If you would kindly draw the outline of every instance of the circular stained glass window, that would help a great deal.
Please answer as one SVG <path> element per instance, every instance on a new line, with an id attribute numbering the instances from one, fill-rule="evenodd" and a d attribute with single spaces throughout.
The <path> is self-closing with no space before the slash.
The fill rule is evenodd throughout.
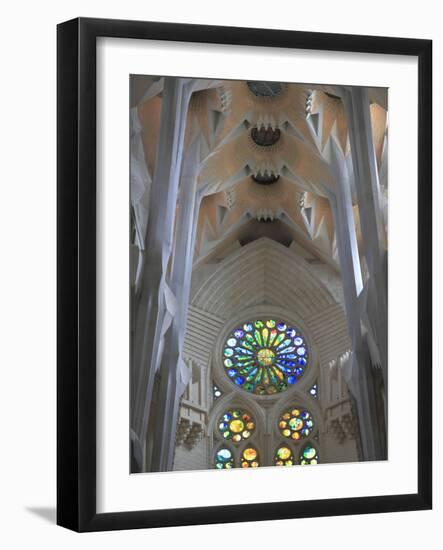
<path id="1" fill-rule="evenodd" d="M 303 465 L 310 465 L 317 464 L 319 459 L 318 460 L 318 455 L 317 450 L 312 446 L 308 445 L 304 447 L 300 456 L 300 464 Z"/>
<path id="2" fill-rule="evenodd" d="M 234 461 L 232 453 L 229 449 L 225 448 L 220 448 L 216 454 L 215 459 L 215 467 L 218 469 L 230 469 L 234 467 Z"/>
<path id="3" fill-rule="evenodd" d="M 258 455 L 257 450 L 251 447 L 247 447 L 243 452 L 241 458 L 241 464 L 242 468 L 248 468 L 250 467 L 255 468 L 259 466 Z"/>
<path id="4" fill-rule="evenodd" d="M 247 322 L 233 330 L 228 337 L 223 348 L 223 362 L 227 376 L 237 385 L 246 391 L 259 395 L 269 395 L 284 391 L 299 380 L 307 368 L 309 356 L 307 346 L 304 338 L 300 331 L 282 321 L 264 318 L 258 320 Z"/>
<path id="5" fill-rule="evenodd" d="M 255 423 L 252 417 L 247 413 L 239 409 L 231 409 L 224 413 L 219 422 L 219 430 L 222 436 L 227 440 L 231 440 L 235 443 L 248 439 L 255 429 Z"/>
<path id="6" fill-rule="evenodd" d="M 281 415 L 279 422 L 279 427 L 280 431 L 283 436 L 297 441 L 308 437 L 312 432 L 314 425 L 313 419 L 311 414 L 308 410 L 300 408 L 294 408 Z"/>
<path id="7" fill-rule="evenodd" d="M 274 459 L 274 464 L 277 466 L 290 466 L 294 465 L 294 458 L 292 452 L 290 448 L 286 446 L 282 446 L 277 449 Z"/>
<path id="8" fill-rule="evenodd" d="M 283 83 L 279 82 L 265 81 L 247 81 L 246 83 L 250 91 L 257 97 L 262 97 L 271 98 L 276 97 L 281 94 L 285 87 Z"/>

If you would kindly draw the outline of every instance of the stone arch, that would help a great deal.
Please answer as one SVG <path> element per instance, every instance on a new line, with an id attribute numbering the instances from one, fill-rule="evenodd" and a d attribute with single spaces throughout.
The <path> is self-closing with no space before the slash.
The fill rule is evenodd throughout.
<path id="1" fill-rule="evenodd" d="M 256 425 L 255 434 L 246 440 L 237 444 L 230 443 L 229 447 L 232 451 L 235 457 L 236 463 L 239 459 L 242 451 L 248 446 L 252 446 L 256 448 L 262 461 L 265 455 L 265 450 L 266 416 L 264 411 L 254 399 L 244 392 L 234 391 L 218 399 L 214 404 L 208 418 L 208 422 L 207 431 L 210 449 L 210 455 L 213 456 L 217 449 L 225 443 L 222 438 L 216 436 L 218 420 L 224 411 L 233 408 L 243 409 L 250 413 L 254 419 Z"/>
<path id="2" fill-rule="evenodd" d="M 222 327 L 241 310 L 254 306 L 271 305 L 294 311 L 308 328 L 318 348 L 320 364 L 326 365 L 350 348 L 350 343 L 345 315 L 341 305 L 335 300 L 329 291 L 310 268 L 309 264 L 295 251 L 267 238 L 261 238 L 240 248 L 222 261 L 217 269 L 203 284 L 194 297 L 190 306 L 184 348 L 184 353 L 198 363 L 208 365 L 215 342 Z"/>

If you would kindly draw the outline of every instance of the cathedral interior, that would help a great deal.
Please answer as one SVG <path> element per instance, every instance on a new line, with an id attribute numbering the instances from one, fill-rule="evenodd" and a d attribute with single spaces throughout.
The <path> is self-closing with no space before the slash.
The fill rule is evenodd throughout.
<path id="1" fill-rule="evenodd" d="M 134 75 L 130 79 L 130 136 L 131 410 L 130 447 L 131 473 L 301 465 L 386 460 L 388 402 L 387 337 L 388 89 L 280 82 L 214 80 Z"/>

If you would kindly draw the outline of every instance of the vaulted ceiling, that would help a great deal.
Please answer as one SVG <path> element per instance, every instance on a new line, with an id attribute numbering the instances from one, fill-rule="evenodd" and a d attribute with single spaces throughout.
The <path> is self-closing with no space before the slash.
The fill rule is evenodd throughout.
<path id="1" fill-rule="evenodd" d="M 196 140 L 200 140 L 201 167 L 198 184 L 205 191 L 199 214 L 194 258 L 197 264 L 224 257 L 232 248 L 246 244 L 257 238 L 266 237 L 288 246 L 294 241 L 316 257 L 338 269 L 333 218 L 327 197 L 329 189 L 334 189 L 335 184 L 328 166 L 328 146 L 333 139 L 349 163 L 349 141 L 346 115 L 338 87 L 274 82 L 234 81 L 218 81 L 214 86 L 194 93 L 189 108 L 185 141 L 185 148 Z M 387 91 L 382 89 L 369 89 L 370 109 L 376 158 L 380 172 L 387 161 L 386 149 L 387 131 Z M 152 174 L 155 168 L 155 155 L 160 123 L 161 93 L 139 104 L 139 114 L 144 128 L 143 139 L 148 170 Z M 358 206 L 353 206 L 358 240 L 360 235 Z"/>

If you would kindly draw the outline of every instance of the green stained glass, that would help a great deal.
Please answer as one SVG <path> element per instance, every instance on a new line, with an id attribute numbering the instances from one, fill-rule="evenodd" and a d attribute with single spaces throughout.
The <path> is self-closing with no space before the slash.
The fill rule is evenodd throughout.
<path id="1" fill-rule="evenodd" d="M 292 452 L 290 448 L 286 446 L 280 446 L 276 451 L 274 458 L 274 464 L 277 466 L 290 466 L 294 465 L 294 458 Z"/>
<path id="2" fill-rule="evenodd" d="M 226 373 L 232 382 L 246 391 L 260 395 L 271 395 L 285 390 L 299 380 L 304 373 L 309 363 L 309 352 L 306 340 L 298 329 L 281 320 L 262 318 L 245 322 L 242 326 L 236 328 L 228 335 L 223 351 L 223 362 Z"/>
<path id="3" fill-rule="evenodd" d="M 303 465 L 310 465 L 317 464 L 319 460 L 318 453 L 314 446 L 308 445 L 303 448 L 303 449 L 300 456 L 300 464 Z"/>
<path id="4" fill-rule="evenodd" d="M 314 422 L 311 414 L 308 410 L 301 408 L 296 407 L 284 412 L 281 416 L 278 424 L 281 434 L 285 437 L 294 441 L 298 441 L 306 438 L 311 435 L 314 427 Z"/>
<path id="5" fill-rule="evenodd" d="M 229 440 L 235 443 L 248 439 L 251 436 L 255 429 L 255 421 L 249 413 L 241 409 L 230 409 L 223 414 L 219 421 L 219 430 L 224 439 Z"/>

